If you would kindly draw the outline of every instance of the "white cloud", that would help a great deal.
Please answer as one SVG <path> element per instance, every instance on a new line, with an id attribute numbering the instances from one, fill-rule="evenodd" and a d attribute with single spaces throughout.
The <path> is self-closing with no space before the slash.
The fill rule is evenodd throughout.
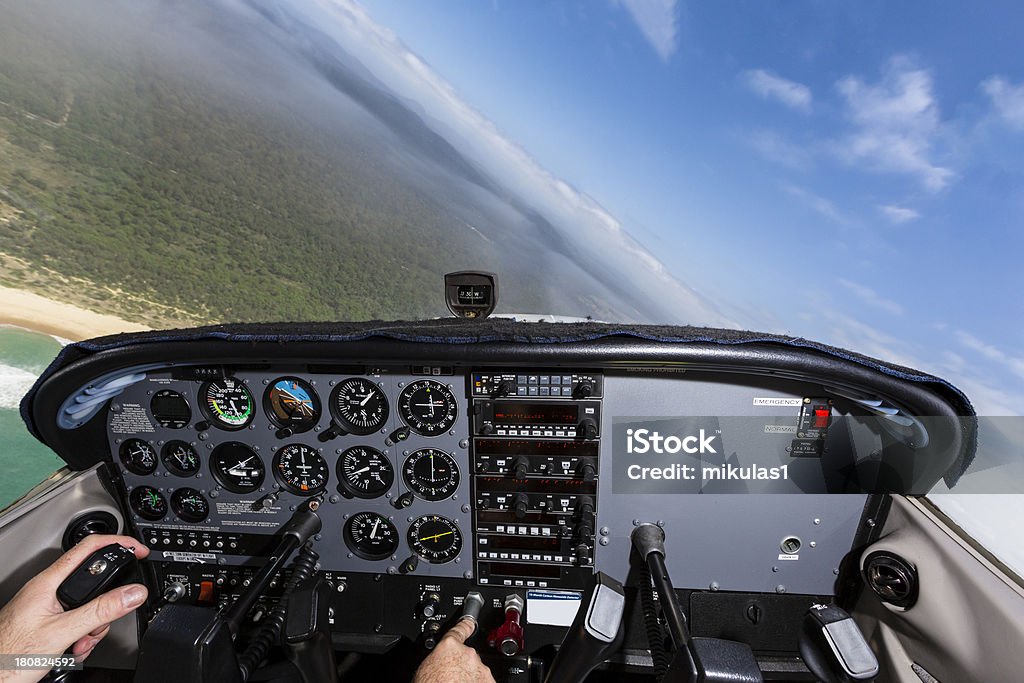
<path id="1" fill-rule="evenodd" d="M 1007 124 L 1016 129 L 1024 130 L 1024 84 L 1014 85 L 1002 77 L 994 76 L 985 80 L 981 85 L 982 89 L 991 99 L 994 110 Z"/>
<path id="2" fill-rule="evenodd" d="M 955 334 L 958 341 L 965 347 L 974 351 L 990 361 L 1003 366 L 1008 370 L 1019 377 L 1024 378 L 1024 357 L 1015 357 L 967 332 L 958 329 Z"/>
<path id="3" fill-rule="evenodd" d="M 868 305 L 894 315 L 903 315 L 904 311 L 903 307 L 899 304 L 878 294 L 875 290 L 863 285 L 844 279 L 839 279 L 839 283 L 862 301 Z"/>
<path id="4" fill-rule="evenodd" d="M 800 83 L 788 80 L 773 73 L 762 69 L 757 69 L 742 73 L 742 80 L 753 92 L 766 99 L 774 100 L 790 108 L 805 112 L 810 112 L 812 101 L 812 94 L 808 87 Z"/>
<path id="5" fill-rule="evenodd" d="M 931 75 L 927 70 L 916 68 L 909 59 L 898 57 L 890 60 L 879 83 L 869 84 L 855 76 L 847 76 L 837 83 L 838 90 L 846 101 L 846 114 L 854 126 L 854 131 L 835 146 L 841 159 L 852 165 L 861 165 L 873 171 L 912 175 L 928 190 L 936 192 L 947 186 L 954 177 L 953 171 L 932 160 L 934 148 L 941 133 L 941 119 L 934 95 Z"/>
<path id="6" fill-rule="evenodd" d="M 617 0 L 617 3 L 626 9 L 647 41 L 663 61 L 667 62 L 677 49 L 678 45 L 678 28 L 676 6 L 677 0 Z"/>
<path id="7" fill-rule="evenodd" d="M 850 223 L 849 219 L 840 212 L 831 201 L 804 188 L 794 185 L 786 184 L 781 187 L 789 194 L 799 199 L 812 209 L 825 217 L 838 223 L 845 224 Z"/>
<path id="8" fill-rule="evenodd" d="M 878 209 L 892 224 L 897 225 L 904 224 L 920 218 L 920 213 L 914 209 L 893 205 L 879 205 Z"/>

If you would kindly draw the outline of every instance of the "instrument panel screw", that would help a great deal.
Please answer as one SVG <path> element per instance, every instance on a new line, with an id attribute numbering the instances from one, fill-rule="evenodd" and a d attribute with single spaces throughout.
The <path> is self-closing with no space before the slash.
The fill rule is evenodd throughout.
<path id="1" fill-rule="evenodd" d="M 462 512 L 468 514 L 471 510 L 470 506 L 467 504 L 463 504 L 461 508 Z"/>
<path id="2" fill-rule="evenodd" d="M 833 570 L 833 574 L 835 575 L 839 575 L 840 571 L 839 568 L 834 568 Z"/>
<path id="3" fill-rule="evenodd" d="M 811 548 L 815 548 L 817 545 L 816 541 L 812 541 L 808 544 Z"/>
<path id="4" fill-rule="evenodd" d="M 331 495 L 328 499 L 330 503 L 335 504 L 339 502 L 339 497 L 335 495 Z"/>
<path id="5" fill-rule="evenodd" d="M 781 585 L 776 586 L 775 591 L 777 593 L 782 594 L 786 592 L 786 588 L 784 585 L 780 584 Z"/>
<path id="6" fill-rule="evenodd" d="M 468 570 L 466 571 L 465 571 L 463 575 L 465 579 L 472 579 L 473 575 L 472 571 Z"/>
<path id="7" fill-rule="evenodd" d="M 662 528 L 665 526 L 665 522 L 662 520 L 657 520 L 656 525 L 661 528 Z"/>
<path id="8" fill-rule="evenodd" d="M 606 526 L 605 526 L 600 529 L 600 534 L 603 536 L 608 536 L 610 533 L 610 528 Z"/>
<path id="9" fill-rule="evenodd" d="M 872 519 L 868 519 L 866 522 L 867 526 L 872 527 L 873 527 L 877 524 L 873 518 Z"/>
<path id="10" fill-rule="evenodd" d="M 610 543 L 610 539 L 606 537 L 602 537 L 599 541 L 600 545 L 605 546 L 606 546 Z"/>
<path id="11" fill-rule="evenodd" d="M 376 624 L 374 628 L 375 633 L 381 633 L 384 627 L 380 624 Z"/>
<path id="12" fill-rule="evenodd" d="M 820 525 L 821 523 L 821 519 L 817 518 L 816 517 L 813 521 L 813 524 L 816 525 Z"/>
<path id="13" fill-rule="evenodd" d="M 641 523 L 639 519 L 634 519 L 632 522 L 633 526 L 637 527 L 640 526 L 640 522 Z"/>
<path id="14" fill-rule="evenodd" d="M 720 589 L 720 585 L 716 581 L 712 581 L 709 587 L 709 588 L 712 592 L 716 592 Z"/>
<path id="15" fill-rule="evenodd" d="M 773 566 L 772 568 L 772 572 L 775 573 L 776 573 L 779 571 L 779 567 L 777 566 Z"/>

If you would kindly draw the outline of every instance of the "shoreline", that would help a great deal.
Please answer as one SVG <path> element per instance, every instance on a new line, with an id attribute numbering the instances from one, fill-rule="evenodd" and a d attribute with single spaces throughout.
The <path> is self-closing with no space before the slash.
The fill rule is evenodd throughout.
<path id="1" fill-rule="evenodd" d="M 147 326 L 125 320 L 117 316 L 97 313 L 66 303 L 52 300 L 29 291 L 4 286 L 0 286 L 0 325 L 7 325 L 50 335 L 61 340 L 76 341 L 123 332 L 132 332 L 150 330 Z"/>

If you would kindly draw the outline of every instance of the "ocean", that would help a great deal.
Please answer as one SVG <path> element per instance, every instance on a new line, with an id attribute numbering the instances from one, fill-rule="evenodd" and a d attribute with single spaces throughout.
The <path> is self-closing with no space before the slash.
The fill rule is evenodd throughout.
<path id="1" fill-rule="evenodd" d="M 0 325 L 0 509 L 8 505 L 62 466 L 63 461 L 28 433 L 18 411 L 20 401 L 38 376 L 59 352 L 61 345 L 53 336 Z"/>

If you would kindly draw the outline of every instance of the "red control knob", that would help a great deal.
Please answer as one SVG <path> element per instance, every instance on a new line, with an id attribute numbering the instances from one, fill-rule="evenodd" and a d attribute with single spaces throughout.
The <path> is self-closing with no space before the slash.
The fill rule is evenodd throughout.
<path id="1" fill-rule="evenodd" d="M 499 650 L 503 655 L 511 657 L 516 655 L 524 649 L 524 637 L 520 619 L 523 609 L 523 600 L 518 594 L 510 594 L 505 601 L 505 620 L 503 624 L 489 633 L 488 642 L 491 647 Z"/>

